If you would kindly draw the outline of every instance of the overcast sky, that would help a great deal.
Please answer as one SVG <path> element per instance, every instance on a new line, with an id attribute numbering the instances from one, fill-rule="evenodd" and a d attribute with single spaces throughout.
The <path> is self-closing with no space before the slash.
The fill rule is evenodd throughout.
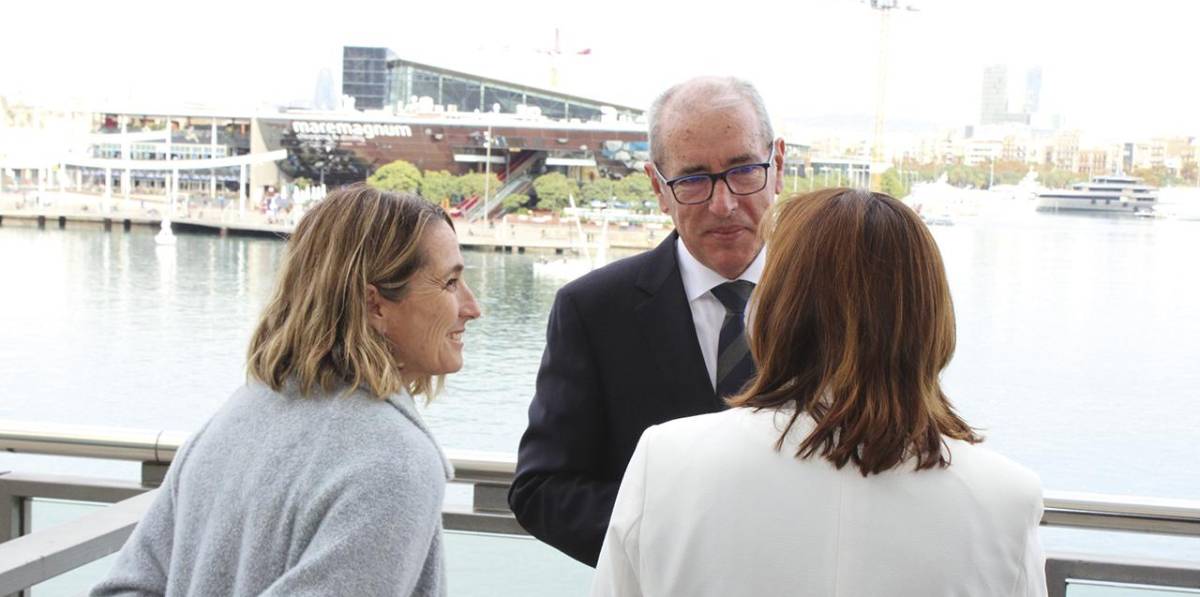
<path id="1" fill-rule="evenodd" d="M 320 9 L 297 9 L 300 3 L 211 0 L 203 2 L 14 0 L 7 3 L 0 41 L 0 94 L 30 99 L 141 100 L 245 106 L 311 100 L 322 67 L 340 77 L 340 47 L 345 44 L 386 46 L 408 59 L 549 87 L 555 60 L 560 90 L 643 107 L 663 86 L 695 74 L 736 74 L 757 83 L 777 119 L 803 123 L 873 114 L 880 17 L 859 0 L 789 0 L 785 2 L 391 2 L 352 0 L 319 3 Z M 1065 116 L 1068 124 L 1105 136 L 1200 135 L 1200 87 L 1195 80 L 1200 49 L 1200 2 L 1149 0 L 1125 3 L 1076 0 L 911 0 L 919 10 L 892 12 L 886 116 L 890 123 L 919 122 L 953 127 L 978 119 L 982 66 L 996 62 L 1010 65 L 1010 75 L 1024 81 L 1023 69 L 1036 64 L 1043 68 L 1043 108 Z M 562 55 L 552 60 L 555 27 L 560 30 Z"/>

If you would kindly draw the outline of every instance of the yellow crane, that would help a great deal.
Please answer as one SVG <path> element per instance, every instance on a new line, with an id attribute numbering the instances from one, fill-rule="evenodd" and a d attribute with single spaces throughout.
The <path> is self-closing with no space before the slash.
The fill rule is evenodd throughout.
<path id="1" fill-rule="evenodd" d="M 557 91 L 559 84 L 559 79 L 558 62 L 564 54 L 585 55 L 590 55 L 592 51 L 591 48 L 574 49 L 564 52 L 561 47 L 560 42 L 560 33 L 558 28 L 554 29 L 554 44 L 553 48 L 538 49 L 536 51 L 550 56 L 550 71 L 549 88 Z"/>
<path id="2" fill-rule="evenodd" d="M 894 10 L 903 10 L 915 12 L 917 8 L 911 5 L 900 5 L 899 0 L 860 0 L 879 13 L 879 42 L 876 73 L 876 99 L 874 125 L 870 159 L 870 188 L 874 191 L 880 191 L 881 171 L 875 167 L 883 162 L 882 143 L 885 114 L 887 79 L 888 68 L 887 63 L 889 46 L 890 26 L 889 14 Z"/>

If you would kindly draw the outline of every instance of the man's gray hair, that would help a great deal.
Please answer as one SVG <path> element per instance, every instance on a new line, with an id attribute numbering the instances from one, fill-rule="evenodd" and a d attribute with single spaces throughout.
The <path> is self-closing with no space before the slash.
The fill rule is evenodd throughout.
<path id="1" fill-rule="evenodd" d="M 747 103 L 753 110 L 759 123 L 759 132 L 764 146 L 769 145 L 775 138 L 769 116 L 764 103 L 756 88 L 750 82 L 734 77 L 698 77 L 673 85 L 656 97 L 647 113 L 651 159 L 657 165 L 662 163 L 661 122 L 660 116 L 664 108 L 669 107 L 675 110 L 684 109 L 695 103 L 697 97 L 704 97 L 707 101 L 719 96 L 723 92 L 730 94 L 739 100 Z M 686 101 L 685 106 L 671 106 L 679 92 L 685 89 L 693 93 L 685 94 L 681 101 Z M 702 96 L 694 92 L 700 90 L 706 91 Z"/>

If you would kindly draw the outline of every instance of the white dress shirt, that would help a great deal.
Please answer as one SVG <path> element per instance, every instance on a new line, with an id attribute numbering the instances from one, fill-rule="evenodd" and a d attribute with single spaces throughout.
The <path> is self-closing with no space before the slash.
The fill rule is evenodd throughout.
<path id="1" fill-rule="evenodd" d="M 726 314 L 726 310 L 722 303 L 711 293 L 711 289 L 724 283 L 731 281 L 699 262 L 690 252 L 680 238 L 676 242 L 677 260 L 680 267 L 683 285 L 691 310 L 698 341 L 712 386 L 716 389 L 716 365 L 720 330 Z M 748 267 L 737 279 L 748 281 L 757 285 L 760 279 L 765 263 L 765 245 Z"/>

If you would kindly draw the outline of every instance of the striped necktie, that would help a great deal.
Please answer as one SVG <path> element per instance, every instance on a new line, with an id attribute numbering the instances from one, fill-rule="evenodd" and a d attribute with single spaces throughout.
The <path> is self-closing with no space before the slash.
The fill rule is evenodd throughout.
<path id="1" fill-rule="evenodd" d="M 747 301 L 754 287 L 753 283 L 743 280 L 739 280 L 718 285 L 710 291 L 725 307 L 726 313 L 719 335 L 716 374 L 716 391 L 719 398 L 724 398 L 738 392 L 755 371 L 744 333 L 744 312 Z"/>

